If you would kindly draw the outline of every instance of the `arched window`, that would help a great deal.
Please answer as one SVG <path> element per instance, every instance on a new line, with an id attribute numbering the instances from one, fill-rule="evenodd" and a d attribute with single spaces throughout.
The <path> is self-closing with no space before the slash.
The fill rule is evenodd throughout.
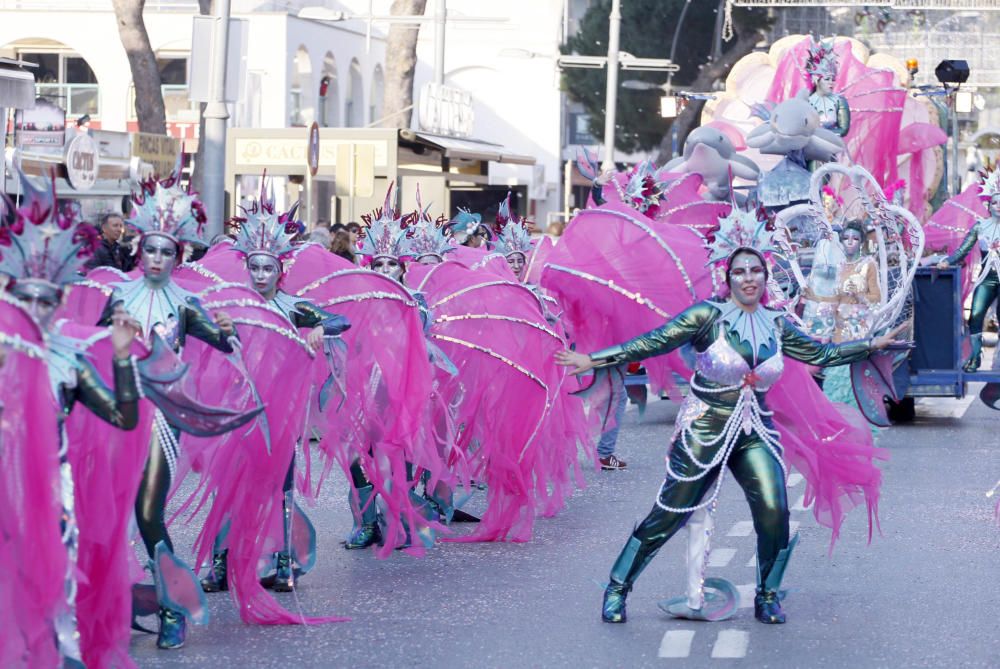
<path id="1" fill-rule="evenodd" d="M 346 98 L 344 119 L 346 127 L 360 127 L 364 125 L 364 91 L 360 63 L 354 58 L 350 64 L 348 85 L 346 93 Z"/>
<path id="2" fill-rule="evenodd" d="M 381 65 L 376 65 L 373 74 L 369 106 L 369 124 L 374 124 L 382 119 L 384 106 L 384 90 L 385 86 L 383 70 Z"/>
<path id="3" fill-rule="evenodd" d="M 333 54 L 328 51 L 324 58 L 323 71 L 319 86 L 318 107 L 318 121 L 325 127 L 335 127 L 340 124 L 339 111 L 340 104 L 336 62 Z"/>
<path id="4" fill-rule="evenodd" d="M 289 126 L 305 126 L 312 122 L 314 114 L 314 110 L 312 102 L 312 68 L 309 54 L 304 46 L 299 46 L 293 61 L 293 69 L 289 94 Z"/>

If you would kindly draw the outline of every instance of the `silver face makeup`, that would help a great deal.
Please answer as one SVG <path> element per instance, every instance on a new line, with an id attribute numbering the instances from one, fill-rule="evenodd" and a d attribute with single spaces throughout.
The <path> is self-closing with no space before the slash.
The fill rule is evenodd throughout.
<path id="1" fill-rule="evenodd" d="M 278 282 L 281 276 L 281 271 L 278 261 L 271 256 L 260 254 L 249 256 L 248 263 L 248 269 L 254 289 L 266 299 L 272 299 L 277 291 Z"/>
<path id="2" fill-rule="evenodd" d="M 142 239 L 140 250 L 143 270 L 146 281 L 154 286 L 167 283 L 178 261 L 178 246 L 172 239 L 160 234 L 149 234 Z"/>
<path id="3" fill-rule="evenodd" d="M 834 77 L 830 75 L 824 75 L 817 80 L 816 92 L 822 95 L 828 95 L 833 91 L 834 85 Z"/>
<path id="4" fill-rule="evenodd" d="M 442 261 L 441 257 L 435 254 L 425 254 L 416 259 L 419 264 L 429 265 L 433 265 L 440 264 Z"/>
<path id="5" fill-rule="evenodd" d="M 842 245 L 846 256 L 850 259 L 855 259 L 860 253 L 862 242 L 861 236 L 857 230 L 849 229 L 843 232 L 841 236 Z"/>
<path id="6" fill-rule="evenodd" d="M 390 257 L 380 256 L 373 259 L 371 265 L 371 269 L 376 272 L 382 274 L 399 281 L 403 272 L 403 268 L 399 261 Z"/>
<path id="7" fill-rule="evenodd" d="M 525 256 L 518 252 L 509 254 L 506 258 L 507 262 L 516 277 L 520 278 L 522 272 L 525 266 L 526 262 Z"/>
<path id="8" fill-rule="evenodd" d="M 992 196 L 988 203 L 988 210 L 991 216 L 995 218 L 1000 218 L 1000 193 Z"/>
<path id="9" fill-rule="evenodd" d="M 17 299 L 43 329 L 48 330 L 52 318 L 60 305 L 62 296 L 59 288 L 47 283 L 28 280 L 23 280 L 14 284 L 10 291 L 11 295 Z"/>
<path id="10" fill-rule="evenodd" d="M 756 255 L 749 253 L 739 253 L 732 260 L 730 267 L 730 291 L 733 298 L 740 305 L 746 307 L 755 307 L 763 297 L 766 283 L 766 271 L 761 261 Z"/>

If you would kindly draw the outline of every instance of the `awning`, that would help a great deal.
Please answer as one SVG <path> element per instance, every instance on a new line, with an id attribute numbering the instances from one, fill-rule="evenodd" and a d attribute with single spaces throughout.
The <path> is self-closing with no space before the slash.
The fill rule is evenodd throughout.
<path id="1" fill-rule="evenodd" d="M 533 157 L 515 154 L 502 145 L 478 140 L 451 137 L 404 129 L 400 131 L 400 140 L 429 147 L 441 151 L 445 157 L 455 159 L 478 160 L 513 164 L 532 165 L 536 162 Z"/>
<path id="2" fill-rule="evenodd" d="M 35 79 L 32 73 L 22 68 L 22 66 L 31 64 L 4 58 L 0 58 L 0 108 L 29 109 L 34 108 L 35 98 Z"/>

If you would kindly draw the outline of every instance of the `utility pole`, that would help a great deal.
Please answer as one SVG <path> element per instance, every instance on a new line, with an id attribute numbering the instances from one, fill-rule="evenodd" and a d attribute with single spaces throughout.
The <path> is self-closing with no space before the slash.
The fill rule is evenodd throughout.
<path id="1" fill-rule="evenodd" d="M 230 12 L 230 0 L 216 0 L 216 21 L 212 52 L 210 96 L 204 113 L 205 123 L 205 134 L 198 140 L 206 143 L 203 155 L 204 163 L 201 167 L 203 176 L 203 191 L 200 196 L 205 206 L 207 217 L 206 239 L 210 239 L 223 232 L 223 222 L 225 218 L 225 155 L 227 124 L 229 117 L 225 94 Z"/>
<path id="2" fill-rule="evenodd" d="M 435 25 L 434 40 L 434 83 L 440 85 L 444 85 L 444 79 L 445 65 L 444 61 L 445 55 L 445 34 L 447 15 L 446 0 L 436 0 L 434 20 Z"/>
<path id="3" fill-rule="evenodd" d="M 621 17 L 620 0 L 613 0 L 609 20 L 609 35 L 607 65 L 606 101 L 604 137 L 605 156 L 601 166 L 602 170 L 606 171 L 614 168 L 615 134 L 619 61 L 619 50 Z"/>

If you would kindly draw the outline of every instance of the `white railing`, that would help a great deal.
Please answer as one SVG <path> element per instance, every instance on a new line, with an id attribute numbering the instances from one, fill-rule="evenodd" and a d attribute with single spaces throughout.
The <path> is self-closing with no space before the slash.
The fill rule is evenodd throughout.
<path id="1" fill-rule="evenodd" d="M 99 96 L 99 84 L 59 84 L 37 83 L 36 88 L 36 96 L 46 98 L 66 110 L 67 116 L 71 118 L 87 114 L 94 118 L 100 115 Z"/>

